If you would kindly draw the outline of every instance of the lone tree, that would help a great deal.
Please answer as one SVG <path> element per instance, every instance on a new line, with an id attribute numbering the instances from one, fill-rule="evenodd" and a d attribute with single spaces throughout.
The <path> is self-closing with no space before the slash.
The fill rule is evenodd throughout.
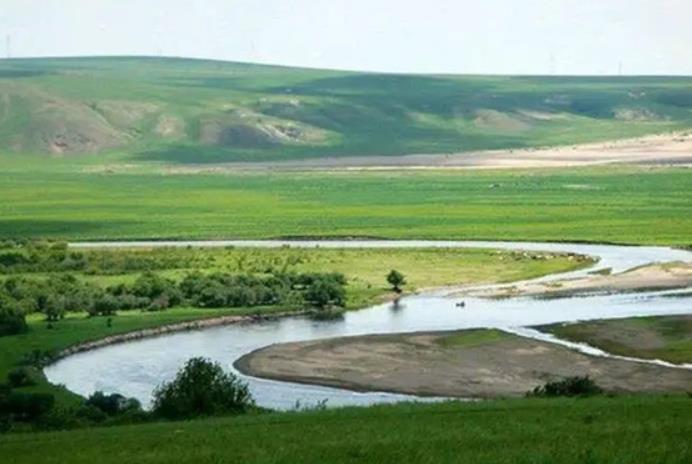
<path id="1" fill-rule="evenodd" d="M 226 414 L 241 414 L 246 412 L 255 405 L 247 384 L 243 383 L 233 373 L 225 373 L 220 365 L 204 358 L 199 357 L 190 359 L 178 373 L 174 380 L 155 389 L 153 410 L 155 414 L 168 419 L 182 419 L 200 416 L 208 416 Z"/>
<path id="2" fill-rule="evenodd" d="M 401 293 L 401 287 L 406 284 L 405 276 L 401 273 L 395 270 L 391 270 L 387 277 L 387 282 L 394 288 L 392 289 L 398 293 Z"/>

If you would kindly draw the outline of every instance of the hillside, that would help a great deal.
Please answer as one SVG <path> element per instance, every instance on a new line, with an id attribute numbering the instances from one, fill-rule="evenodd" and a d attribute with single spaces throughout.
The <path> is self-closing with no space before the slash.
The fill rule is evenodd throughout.
<path id="1" fill-rule="evenodd" d="M 623 138 L 651 133 L 692 128 L 692 78 L 646 77 L 511 77 L 388 75 L 313 70 L 198 60 L 126 57 L 0 60 L 0 153 L 69 155 L 80 154 L 113 153 L 126 159 L 192 163 L 293 159 L 332 156 L 462 152 L 476 150 L 531 147 Z"/>
<path id="2" fill-rule="evenodd" d="M 388 462 L 411 463 L 642 463 L 688 463 L 692 457 L 690 442 L 692 401 L 684 397 L 643 397 L 630 397 L 542 400 L 529 399 L 472 403 L 447 403 L 432 405 L 402 405 L 188 421 L 34 434 L 16 434 L 0 436 L 1 455 L 14 463 L 124 463 L 208 463 L 231 462 L 254 463 L 379 463 Z"/>

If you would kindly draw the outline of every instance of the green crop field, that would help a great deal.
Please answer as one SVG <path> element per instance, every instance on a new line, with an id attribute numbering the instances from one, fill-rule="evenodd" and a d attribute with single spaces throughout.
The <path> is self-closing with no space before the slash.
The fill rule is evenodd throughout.
<path id="1" fill-rule="evenodd" d="M 363 236 L 389 238 L 546 240 L 555 241 L 601 241 L 622 243 L 689 245 L 692 231 L 692 170 L 677 168 L 608 167 L 552 170 L 383 172 L 352 172 L 169 174 L 155 170 L 107 173 L 56 169 L 49 163 L 27 162 L 22 166 L 6 162 L 0 176 L 0 237 L 47 237 L 73 239 L 251 238 Z"/>
<path id="2" fill-rule="evenodd" d="M 60 432 L 0 436 L 0 448 L 7 462 L 17 463 L 171 463 L 208 463 L 231 462 L 254 463 L 460 463 L 525 463 L 578 464 L 595 463 L 686 464 L 692 460 L 692 445 L 689 438 L 692 433 L 692 401 L 685 397 L 641 397 L 629 397 L 574 399 L 528 399 L 474 403 L 449 403 L 433 405 L 404 405 L 298 413 L 290 413 Z"/>
<path id="3" fill-rule="evenodd" d="M 4 59 L 0 65 L 0 153 L 51 153 L 57 155 L 107 153 L 134 162 L 201 163 L 246 160 L 274 160 L 351 155 L 392 155 L 408 153 L 443 153 L 490 149 L 532 147 L 629 137 L 692 127 L 692 77 L 506 77 L 372 74 L 326 71 L 195 60 L 143 58 Z"/>

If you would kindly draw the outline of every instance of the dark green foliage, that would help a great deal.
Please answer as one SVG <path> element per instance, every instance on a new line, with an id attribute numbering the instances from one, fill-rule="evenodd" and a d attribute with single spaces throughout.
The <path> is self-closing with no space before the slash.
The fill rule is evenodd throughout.
<path id="1" fill-rule="evenodd" d="M 22 331 L 23 313 L 43 312 L 49 322 L 59 321 L 67 311 L 86 311 L 92 316 L 113 316 L 118 310 L 141 309 L 159 311 L 183 304 L 203 308 L 232 308 L 283 305 L 298 306 L 308 303 L 316 307 L 343 306 L 345 302 L 345 276 L 336 273 L 314 274 L 294 274 L 280 273 L 267 276 L 248 274 L 241 275 L 218 273 L 207 275 L 196 273 L 189 274 L 179 283 L 151 272 L 146 272 L 138 277 L 132 285 L 120 284 L 104 288 L 83 281 L 70 274 L 62 274 L 45 278 L 23 277 L 12 276 L 0 285 L 0 329 L 10 334 Z"/>
<path id="2" fill-rule="evenodd" d="M 574 396 L 583 397 L 598 395 L 604 392 L 589 376 L 575 376 L 567 377 L 558 381 L 549 382 L 542 386 L 537 387 L 527 394 L 528 396 L 543 397 L 557 397 L 561 396 L 570 397 Z"/>
<path id="3" fill-rule="evenodd" d="M 72 271 L 84 270 L 86 266 L 86 260 L 83 253 L 75 251 L 69 251 L 65 242 L 19 241 L 5 241 L 0 244 L 0 274 L 5 273 Z"/>
<path id="4" fill-rule="evenodd" d="M 395 270 L 391 270 L 387 277 L 387 282 L 393 287 L 394 291 L 401 293 L 401 286 L 406 283 L 405 278 L 403 274 Z"/>
<path id="5" fill-rule="evenodd" d="M 132 398 L 128 398 L 122 395 L 116 393 L 107 395 L 100 391 L 97 391 L 88 398 L 85 404 L 88 406 L 93 406 L 107 415 L 112 416 L 132 411 L 141 411 L 141 405 L 138 400 Z"/>
<path id="6" fill-rule="evenodd" d="M 226 414 L 242 414 L 254 407 L 254 401 L 246 384 L 242 382 L 232 373 L 225 373 L 219 364 L 202 358 L 191 358 L 178 373 L 175 379 L 169 383 L 163 384 L 155 390 L 153 412 L 158 416 L 169 419 L 179 419 Z"/>
<path id="7" fill-rule="evenodd" d="M 36 383 L 29 368 L 23 366 L 14 369 L 8 373 L 7 378 L 9 385 L 13 388 L 18 388 L 28 386 L 32 386 L 36 384 Z"/>
<path id="8" fill-rule="evenodd" d="M 55 400 L 53 394 L 35 393 L 28 393 L 16 391 L 11 391 L 6 394 L 0 394 L 0 416 L 8 416 L 15 421 L 30 422 L 35 421 L 40 417 L 47 413 L 53 406 Z"/>
<path id="9" fill-rule="evenodd" d="M 3 298 L 0 293 L 0 336 L 13 335 L 26 332 L 28 329 L 25 318 L 24 312 L 18 308 L 16 304 L 7 298 Z"/>
<path id="10" fill-rule="evenodd" d="M 345 291 L 342 283 L 337 279 L 331 276 L 327 275 L 325 276 L 313 276 L 313 278 L 306 288 L 304 297 L 307 302 L 316 307 L 321 309 L 331 306 L 343 307 L 345 303 Z"/>

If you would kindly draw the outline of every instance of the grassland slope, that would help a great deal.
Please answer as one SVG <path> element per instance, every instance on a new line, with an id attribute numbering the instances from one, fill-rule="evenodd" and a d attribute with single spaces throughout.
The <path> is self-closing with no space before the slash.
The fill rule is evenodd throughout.
<path id="1" fill-rule="evenodd" d="M 62 154 L 116 152 L 129 159 L 181 163 L 207 163 L 231 161 L 269 161 L 338 156 L 465 152 L 475 150 L 521 148 L 615 139 L 692 128 L 692 77 L 508 77 L 374 74 L 316 70 L 200 60 L 123 57 L 3 60 L 0 64 L 0 153 Z"/>

